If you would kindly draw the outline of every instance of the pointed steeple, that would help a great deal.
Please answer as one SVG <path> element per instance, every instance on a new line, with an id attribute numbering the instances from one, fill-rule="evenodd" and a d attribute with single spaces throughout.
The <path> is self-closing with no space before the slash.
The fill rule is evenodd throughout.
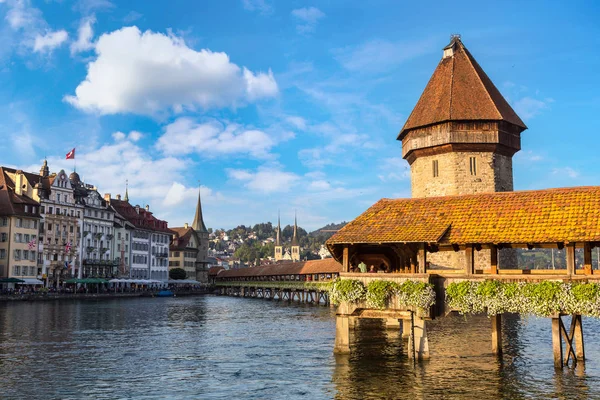
<path id="1" fill-rule="evenodd" d="M 47 161 L 48 160 L 44 159 L 43 165 L 41 169 L 40 170 L 40 176 L 43 177 L 48 177 L 49 175 L 49 170 L 48 166 Z"/>
<path id="2" fill-rule="evenodd" d="M 281 232 L 280 223 L 280 219 L 279 210 L 278 212 L 278 223 L 276 233 L 276 239 L 275 246 L 281 246 Z"/>
<path id="3" fill-rule="evenodd" d="M 124 201 L 128 202 L 129 201 L 128 190 L 128 180 L 126 180 L 126 189 L 125 194 Z"/>
<path id="4" fill-rule="evenodd" d="M 195 215 L 192 227 L 196 232 L 208 232 L 208 231 L 203 220 L 200 191 L 200 184 L 199 186 L 199 190 L 197 206 Z"/>
<path id="5" fill-rule="evenodd" d="M 293 235 L 291 243 L 292 246 L 297 246 L 299 245 L 297 233 L 297 221 L 296 212 L 295 214 L 295 218 L 293 231 Z"/>

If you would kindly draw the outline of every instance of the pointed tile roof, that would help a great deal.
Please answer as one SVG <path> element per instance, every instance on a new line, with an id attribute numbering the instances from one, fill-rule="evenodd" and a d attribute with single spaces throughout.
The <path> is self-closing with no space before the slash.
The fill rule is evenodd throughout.
<path id="1" fill-rule="evenodd" d="M 192 227 L 196 232 L 200 232 L 204 233 L 208 231 L 203 220 L 201 201 L 200 189 L 199 187 L 198 199 L 196 211 L 193 223 L 192 222 Z"/>
<path id="2" fill-rule="evenodd" d="M 506 121 L 523 129 L 527 127 L 504 98 L 458 37 L 453 37 L 451 42 L 444 50 L 444 56 L 438 65 L 417 103 L 398 136 L 398 140 L 402 140 L 409 130 L 416 128 L 449 121 L 487 120 Z"/>

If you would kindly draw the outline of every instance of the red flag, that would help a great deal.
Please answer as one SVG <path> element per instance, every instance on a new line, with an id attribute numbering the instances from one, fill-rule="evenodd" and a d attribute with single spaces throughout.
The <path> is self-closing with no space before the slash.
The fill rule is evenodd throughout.
<path id="1" fill-rule="evenodd" d="M 70 252 L 71 248 L 72 247 L 71 242 L 67 242 L 65 246 L 65 252 L 68 252 L 66 253 Z"/>
<path id="2" fill-rule="evenodd" d="M 66 154 L 66 159 L 74 159 L 75 157 L 75 149 L 74 147 L 71 151 Z"/>
<path id="3" fill-rule="evenodd" d="M 34 237 L 28 244 L 28 246 L 29 250 L 33 250 L 35 247 L 35 243 L 36 241 Z"/>

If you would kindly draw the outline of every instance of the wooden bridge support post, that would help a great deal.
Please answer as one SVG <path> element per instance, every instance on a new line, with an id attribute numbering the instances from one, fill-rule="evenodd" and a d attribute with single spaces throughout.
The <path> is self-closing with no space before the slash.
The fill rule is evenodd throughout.
<path id="1" fill-rule="evenodd" d="M 345 245 L 343 249 L 342 267 L 342 271 L 345 272 L 349 272 L 349 261 L 350 263 L 349 256 L 349 249 L 348 245 Z"/>
<path id="2" fill-rule="evenodd" d="M 466 275 L 470 275 L 474 274 L 475 254 L 474 255 L 475 249 L 474 245 L 470 245 L 466 247 L 465 252 L 465 273 Z"/>
<path id="3" fill-rule="evenodd" d="M 566 247 L 566 257 L 567 271 L 567 275 L 573 275 L 575 274 L 576 264 L 575 247 L 575 243 L 569 243 Z"/>
<path id="4" fill-rule="evenodd" d="M 592 248 L 590 244 L 591 243 L 584 243 L 584 273 L 588 275 L 592 275 L 593 274 L 592 261 Z"/>
<path id="5" fill-rule="evenodd" d="M 346 315 L 336 315 L 336 335 L 335 340 L 334 353 L 339 354 L 350 354 L 350 346 L 349 317 Z"/>
<path id="6" fill-rule="evenodd" d="M 492 353 L 495 355 L 502 355 L 502 314 L 496 314 L 491 317 L 492 342 Z"/>
<path id="7" fill-rule="evenodd" d="M 428 341 L 426 329 L 426 321 L 421 318 L 415 317 L 413 320 L 413 325 L 411 331 L 413 337 L 409 338 L 409 349 L 408 353 L 410 358 L 414 357 L 419 360 L 430 359 Z M 413 348 L 413 342 L 414 344 L 414 351 Z"/>
<path id="8" fill-rule="evenodd" d="M 407 339 L 410 337 L 411 329 L 411 321 L 406 319 L 405 319 L 403 320 L 402 321 L 402 337 L 403 339 Z"/>
<path id="9" fill-rule="evenodd" d="M 579 361 L 584 361 L 585 359 L 584 339 L 583 334 L 582 319 L 581 315 L 573 315 L 571 325 L 572 336 L 574 336 L 576 351 L 576 359 Z"/>
<path id="10" fill-rule="evenodd" d="M 418 273 L 423 273 L 423 274 L 427 273 L 427 253 L 425 244 L 421 244 L 418 250 L 417 256 L 418 260 Z"/>
<path id="11" fill-rule="evenodd" d="M 561 323 L 560 316 L 552 317 L 552 334 L 553 352 L 554 364 L 555 368 L 562 368 L 563 364 L 562 336 L 561 333 Z"/>
<path id="12" fill-rule="evenodd" d="M 491 260 L 490 267 L 490 274 L 498 274 L 498 250 L 497 246 L 493 245 L 492 244 L 490 251 L 491 251 L 491 255 L 490 260 Z"/>
<path id="13" fill-rule="evenodd" d="M 399 319 L 391 318 L 386 318 L 386 328 L 388 329 L 399 330 L 400 328 L 400 321 Z"/>

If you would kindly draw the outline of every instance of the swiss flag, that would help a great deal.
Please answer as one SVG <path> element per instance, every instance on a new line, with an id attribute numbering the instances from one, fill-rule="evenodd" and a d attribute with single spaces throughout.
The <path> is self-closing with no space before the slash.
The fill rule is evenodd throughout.
<path id="1" fill-rule="evenodd" d="M 66 159 L 74 159 L 75 157 L 75 149 L 74 147 L 71 151 L 66 154 Z"/>

